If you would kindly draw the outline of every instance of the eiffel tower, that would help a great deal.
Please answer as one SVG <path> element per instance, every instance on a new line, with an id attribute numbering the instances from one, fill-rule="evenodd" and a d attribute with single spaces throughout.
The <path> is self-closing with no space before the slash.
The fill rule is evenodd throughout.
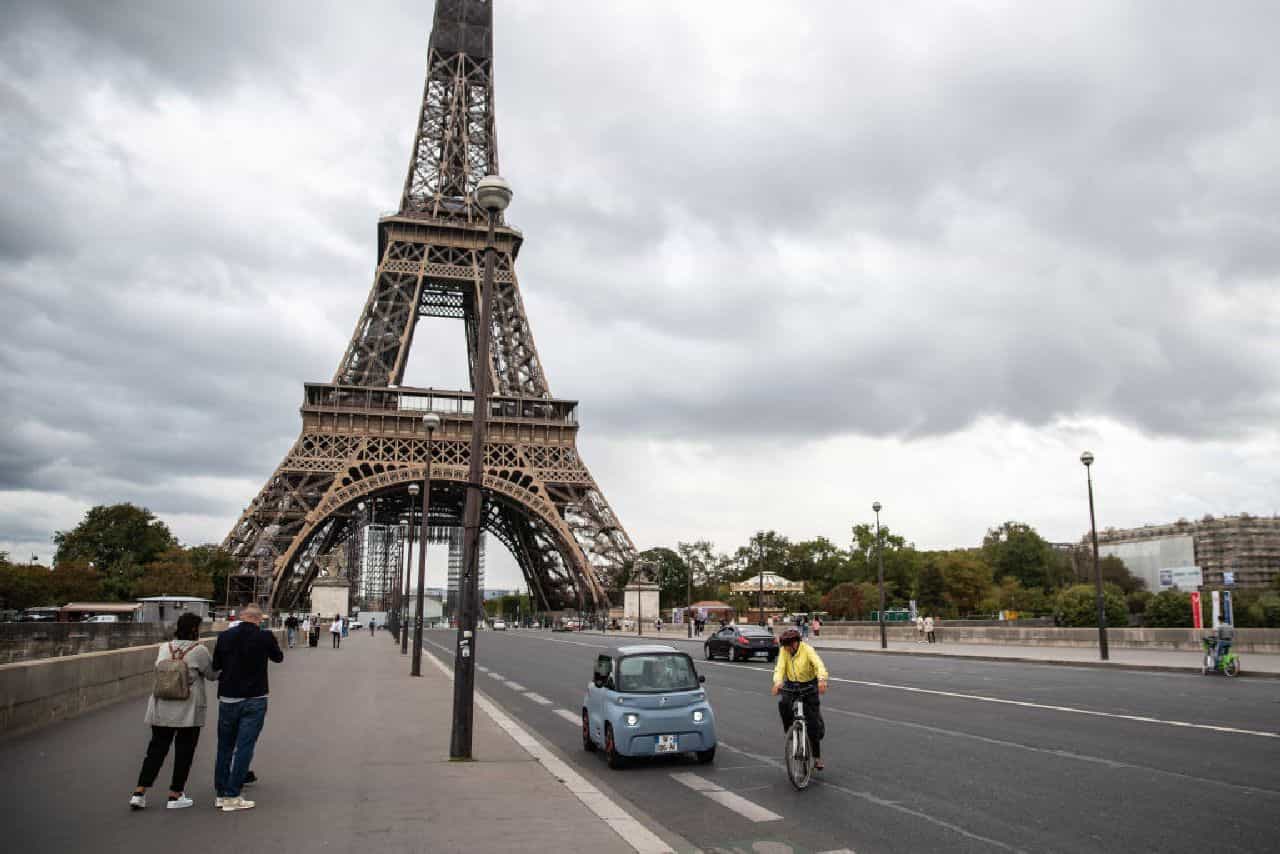
<path id="1" fill-rule="evenodd" d="M 552 397 L 535 345 L 514 269 L 523 234 L 500 220 L 495 233 L 497 253 L 489 353 L 477 353 L 477 332 L 487 221 L 473 194 L 481 177 L 498 174 L 492 58 L 492 0 L 437 0 L 429 46 L 427 75 L 399 211 L 378 221 L 378 265 L 369 295 L 331 383 L 305 383 L 301 435 L 222 544 L 238 563 L 228 587 L 228 599 L 287 609 L 301 607 L 318 573 L 359 573 L 362 530 L 369 524 L 397 525 L 410 510 L 409 484 L 423 481 L 429 444 L 421 416 L 435 411 L 443 420 L 431 443 L 430 528 L 461 525 L 470 453 L 472 391 L 400 386 L 419 317 L 456 318 L 464 323 L 472 390 L 479 370 L 490 372 L 490 414 L 484 464 L 484 528 L 513 554 L 540 609 L 603 610 L 618 573 L 636 557 L 635 548 L 576 450 L 578 402 Z"/>

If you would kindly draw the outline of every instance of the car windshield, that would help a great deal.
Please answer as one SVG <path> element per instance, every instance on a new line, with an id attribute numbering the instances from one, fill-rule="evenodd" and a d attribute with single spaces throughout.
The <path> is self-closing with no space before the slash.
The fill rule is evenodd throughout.
<path id="1" fill-rule="evenodd" d="M 621 659 L 618 666 L 618 690 L 622 692 L 639 693 L 653 693 L 695 690 L 699 685 L 690 657 L 682 654 L 648 654 L 627 656 Z"/>

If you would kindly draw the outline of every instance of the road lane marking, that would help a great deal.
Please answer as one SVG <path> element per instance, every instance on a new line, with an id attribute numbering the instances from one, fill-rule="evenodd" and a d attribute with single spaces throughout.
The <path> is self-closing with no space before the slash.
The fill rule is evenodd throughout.
<path id="1" fill-rule="evenodd" d="M 516 682 L 507 680 L 503 683 L 508 687 L 515 691 L 519 692 L 523 692 L 527 690 L 524 686 Z"/>
<path id="2" fill-rule="evenodd" d="M 1249 794 L 1279 796 L 1280 790 L 1261 788 L 1198 776 L 1151 766 L 1141 765 L 1060 749 L 1042 747 L 914 722 L 887 718 L 838 708 L 827 703 L 824 708 L 827 713 L 836 714 L 879 722 L 893 726 L 900 726 L 948 736 L 968 739 L 995 746 L 1017 749 L 1100 765 L 1117 770 L 1132 770 L 1169 776 L 1195 783 L 1216 785 L 1241 791 Z"/>
<path id="3" fill-rule="evenodd" d="M 491 668 L 481 665 L 476 665 L 476 669 L 482 672 L 488 673 Z"/>
<path id="4" fill-rule="evenodd" d="M 482 694 L 476 694 L 475 702 L 501 728 L 563 784 L 589 809 L 640 854 L 674 854 L 673 849 L 648 828 L 574 770 L 501 710 L 498 705 Z M 427 657 L 452 681 L 453 673 L 436 655 L 432 654 Z"/>
<path id="5" fill-rule="evenodd" d="M 557 709 L 553 712 L 576 726 L 580 726 L 582 723 L 581 717 L 565 709 Z"/>
<path id="6" fill-rule="evenodd" d="M 675 780 L 733 811 L 753 822 L 761 822 L 782 820 L 781 816 L 734 793 L 727 791 L 720 786 L 705 778 L 691 772 L 677 772 L 670 775 Z"/>
<path id="7" fill-rule="evenodd" d="M 501 681 L 505 678 L 502 675 L 492 671 L 487 674 L 490 678 Z"/>
<path id="8" fill-rule="evenodd" d="M 829 681 L 961 699 L 1089 716 L 1204 730 L 1229 734 L 1248 735 L 1267 738 L 1280 738 L 1280 732 L 1267 731 L 1183 721 L 1049 704 L 1044 704 L 1026 700 L 1017 700 L 910 686 L 831 676 Z M 747 670 L 767 672 L 769 668 L 749 667 L 722 662 L 705 661 L 700 664 L 730 667 L 740 671 Z"/>
<path id="9" fill-rule="evenodd" d="M 884 688 L 923 694 L 933 695 L 1027 708 L 1038 709 L 1090 716 L 1205 730 L 1231 734 L 1238 734 L 1269 738 L 1280 738 L 1280 732 L 1265 731 L 1157 718 L 1149 716 L 1126 714 L 1016 700 L 968 694 L 838 677 L 830 677 L 830 681 Z"/>
<path id="10" fill-rule="evenodd" d="M 530 691 L 525 693 L 525 696 L 529 699 L 541 705 L 551 705 L 551 701 L 543 696 L 534 692 Z"/>
<path id="11" fill-rule="evenodd" d="M 875 805 L 903 813 L 951 831 L 967 838 L 1008 851 L 1022 851 L 1013 846 L 1003 842 L 974 833 L 945 820 L 877 796 L 869 792 L 855 790 L 824 780 L 814 779 L 814 784 L 829 788 L 869 802 Z M 719 746 L 776 768 L 785 772 L 785 765 L 780 761 L 718 741 Z"/>

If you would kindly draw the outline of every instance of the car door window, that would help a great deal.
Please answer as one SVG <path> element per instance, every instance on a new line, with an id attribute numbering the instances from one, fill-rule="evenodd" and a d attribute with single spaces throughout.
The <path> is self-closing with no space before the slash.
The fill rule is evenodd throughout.
<path id="1" fill-rule="evenodd" d="M 600 655 L 597 659 L 593 673 L 593 684 L 602 687 L 607 680 L 612 677 L 613 664 L 611 656 L 607 655 Z"/>

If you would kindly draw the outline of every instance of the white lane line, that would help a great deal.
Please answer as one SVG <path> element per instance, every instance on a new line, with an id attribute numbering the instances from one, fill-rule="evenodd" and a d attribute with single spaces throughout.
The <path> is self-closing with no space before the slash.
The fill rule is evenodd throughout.
<path id="1" fill-rule="evenodd" d="M 500 681 L 505 678 L 500 674 L 492 671 L 487 674 L 489 677 Z"/>
<path id="2" fill-rule="evenodd" d="M 583 804 L 608 825 L 639 854 L 674 854 L 673 850 L 646 826 L 633 817 L 553 753 L 508 716 L 494 703 L 482 694 L 476 694 L 475 703 L 531 755 L 564 784 Z M 452 680 L 452 671 L 434 655 L 429 655 L 430 660 Z"/>
<path id="3" fill-rule="evenodd" d="M 476 669 L 482 672 L 488 673 L 490 669 L 488 667 L 481 665 L 476 665 Z"/>
<path id="4" fill-rule="evenodd" d="M 885 799 L 868 792 L 855 790 L 832 783 L 826 780 L 815 781 L 821 786 L 835 790 L 885 808 L 900 812 L 946 829 L 965 837 L 1006 851 L 1021 851 L 1013 846 L 969 831 L 948 821 Z M 779 769 L 785 773 L 785 767 L 783 763 L 771 757 L 761 755 L 718 741 L 718 746 Z"/>
<path id="5" fill-rule="evenodd" d="M 582 721 L 579 715 L 564 709 L 557 709 L 553 712 L 576 726 L 581 726 Z"/>
<path id="6" fill-rule="evenodd" d="M 820 852 L 820 854 L 857 854 L 853 849 L 845 848 L 841 849 L 835 849 L 824 852 Z"/>
<path id="7" fill-rule="evenodd" d="M 505 684 L 510 688 L 515 691 L 519 692 L 523 692 L 527 690 L 524 686 L 516 682 L 507 680 L 504 684 Z"/>
<path id="8" fill-rule="evenodd" d="M 524 694 L 529 699 L 541 705 L 551 705 L 551 701 L 543 696 L 534 692 L 529 691 Z"/>
<path id="9" fill-rule="evenodd" d="M 1016 700 L 886 683 L 832 676 L 829 681 L 961 699 L 1089 716 L 1204 730 L 1231 734 L 1248 735 L 1267 738 L 1280 738 L 1280 732 L 1264 731 L 1159 718 L 1039 703 L 1023 700 Z M 755 670 L 764 672 L 767 668 L 747 667 L 720 662 L 704 662 L 700 665 L 710 665 L 732 667 L 736 670 Z"/>
<path id="10" fill-rule="evenodd" d="M 831 677 L 830 681 L 847 683 L 962 699 L 1090 716 L 1205 730 L 1224 733 L 1248 735 L 1269 738 L 1280 738 L 1280 732 L 1263 731 L 1158 718 L 1147 716 L 1116 713 L 1071 707 L 961 693 L 837 677 Z"/>
<path id="11" fill-rule="evenodd" d="M 760 822 L 782 820 L 781 816 L 734 793 L 725 790 L 718 785 L 696 774 L 688 772 L 678 772 L 669 775 L 674 779 L 714 801 L 737 813 L 752 822 Z"/>

